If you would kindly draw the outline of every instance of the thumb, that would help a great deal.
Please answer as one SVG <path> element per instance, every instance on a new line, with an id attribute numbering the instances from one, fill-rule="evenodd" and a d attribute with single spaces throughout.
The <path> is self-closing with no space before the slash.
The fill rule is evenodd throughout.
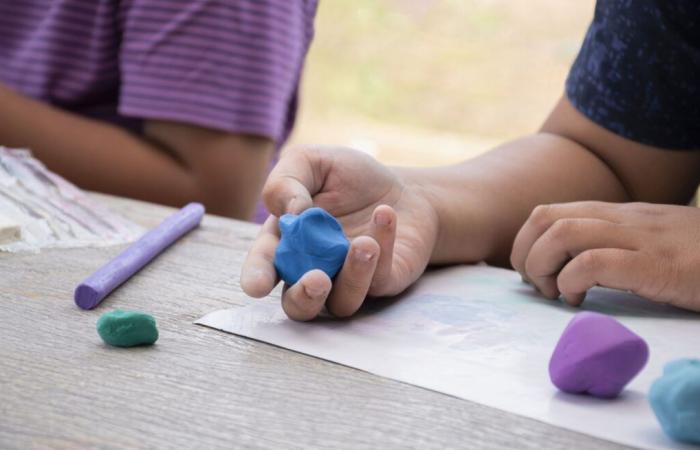
<path id="1" fill-rule="evenodd" d="M 321 172 L 321 160 L 311 150 L 301 149 L 290 149 L 282 153 L 282 157 L 270 174 L 264 187 L 262 195 L 264 204 L 272 214 L 279 217 L 286 213 L 298 214 L 313 206 L 312 196 L 321 188 L 322 183 L 318 183 L 314 174 Z M 322 180 L 323 176 L 317 178 Z"/>

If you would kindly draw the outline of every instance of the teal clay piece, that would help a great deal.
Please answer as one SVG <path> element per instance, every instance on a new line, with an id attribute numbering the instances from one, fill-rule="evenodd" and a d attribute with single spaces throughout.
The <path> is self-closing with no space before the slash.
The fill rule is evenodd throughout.
<path id="1" fill-rule="evenodd" d="M 98 319 L 96 327 L 98 333 L 105 343 L 118 347 L 130 347 L 142 345 L 150 345 L 156 342 L 158 338 L 158 332 L 155 320 L 151 315 L 138 311 L 125 311 L 117 309 L 104 314 Z"/>
<path id="2" fill-rule="evenodd" d="M 649 395 L 650 404 L 664 432 L 675 440 L 696 444 L 700 444 L 700 359 L 679 359 L 666 364 L 664 368 L 663 375 L 652 384 Z"/>

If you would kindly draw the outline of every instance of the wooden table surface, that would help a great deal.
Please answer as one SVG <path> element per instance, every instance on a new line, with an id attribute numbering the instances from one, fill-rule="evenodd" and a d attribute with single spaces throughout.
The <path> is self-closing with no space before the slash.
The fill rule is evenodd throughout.
<path id="1" fill-rule="evenodd" d="M 211 311 L 243 304 L 247 300 L 239 285 L 239 270 L 246 250 L 258 229 L 254 225 L 207 215 L 201 227 L 184 238 L 108 298 L 94 311 L 82 311 L 73 304 L 72 293 L 78 282 L 122 249 L 118 247 L 43 251 L 39 254 L 0 254 L 0 448 L 378 448 L 382 447 L 530 449 L 551 448 L 621 448 L 611 443 L 501 411 L 193 324 L 196 319 Z M 161 336 L 154 347 L 127 349 L 105 347 L 94 329 L 98 316 L 114 308 L 139 309 L 155 315 Z M 152 227 L 173 211 L 169 208 L 106 196 L 96 197 L 143 226 Z"/>

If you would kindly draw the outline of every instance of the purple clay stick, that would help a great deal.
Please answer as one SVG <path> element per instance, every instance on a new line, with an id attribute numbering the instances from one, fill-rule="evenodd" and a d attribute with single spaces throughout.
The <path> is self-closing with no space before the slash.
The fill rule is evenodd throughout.
<path id="1" fill-rule="evenodd" d="M 94 308 L 115 289 L 135 274 L 165 249 L 199 224 L 205 212 L 204 205 L 197 203 L 190 203 L 177 212 L 166 219 L 156 227 L 148 232 L 112 260 L 88 277 L 76 288 L 74 296 L 75 303 L 81 308 L 88 310 Z"/>

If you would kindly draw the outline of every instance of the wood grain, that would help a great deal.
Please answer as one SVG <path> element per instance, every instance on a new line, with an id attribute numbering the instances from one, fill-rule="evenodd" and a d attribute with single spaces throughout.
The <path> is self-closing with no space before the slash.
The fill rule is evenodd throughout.
<path id="1" fill-rule="evenodd" d="M 201 227 L 173 246 L 93 311 L 81 311 L 72 302 L 73 289 L 79 281 L 122 249 L 118 248 L 50 250 L 37 254 L 0 254 L 0 448 L 367 448 L 381 447 L 522 449 L 557 448 L 621 448 L 614 444 L 486 407 L 196 325 L 191 322 L 210 311 L 247 303 L 237 280 L 244 253 L 257 232 L 257 226 L 207 215 Z M 150 348 L 120 349 L 104 346 L 94 328 L 100 314 L 116 307 L 145 310 L 156 317 L 161 335 L 157 344 Z M 153 226 L 173 211 L 169 208 L 100 195 L 99 199 L 146 227 Z"/>

